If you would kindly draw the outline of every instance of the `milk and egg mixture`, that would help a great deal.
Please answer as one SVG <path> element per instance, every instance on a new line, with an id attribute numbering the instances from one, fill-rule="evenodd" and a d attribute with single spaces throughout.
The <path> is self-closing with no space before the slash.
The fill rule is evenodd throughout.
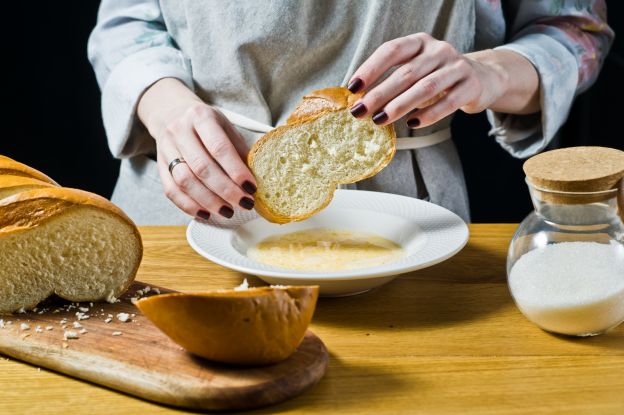
<path id="1" fill-rule="evenodd" d="M 371 267 L 392 262 L 404 256 L 404 251 L 401 246 L 394 242 L 374 234 L 360 232 L 325 229 L 310 229 L 301 231 L 268 237 L 248 250 L 247 254 L 249 258 L 265 264 L 288 269 L 310 271 L 337 271 Z"/>

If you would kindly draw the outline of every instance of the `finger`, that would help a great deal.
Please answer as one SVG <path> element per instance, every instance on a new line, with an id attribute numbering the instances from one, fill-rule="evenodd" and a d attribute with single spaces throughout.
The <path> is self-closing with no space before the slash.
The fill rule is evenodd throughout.
<path id="1" fill-rule="evenodd" d="M 351 78 L 348 85 L 349 90 L 354 93 L 370 88 L 384 73 L 394 66 L 399 65 L 409 60 L 419 53 L 425 42 L 432 38 L 428 34 L 422 33 L 419 33 L 399 38 L 386 42 L 374 51 L 371 55 L 355 72 Z"/>
<path id="2" fill-rule="evenodd" d="M 225 217 L 231 217 L 233 214 L 233 210 L 230 205 L 203 184 L 195 175 L 188 166 L 187 162 L 178 164 L 173 168 L 170 174 L 178 188 L 186 195 L 191 198 L 205 210 L 211 213 L 218 213 Z M 174 145 L 170 136 L 159 142 L 159 146 L 164 157 L 164 162 L 168 164 L 172 160 L 176 158 L 183 157 L 182 152 Z M 178 137 L 185 130 L 181 129 L 177 133 Z M 171 135 L 168 131 L 167 135 Z"/>
<path id="3" fill-rule="evenodd" d="M 458 84 L 439 100 L 430 106 L 416 111 L 407 121 L 408 126 L 415 128 L 426 127 L 442 119 L 451 114 L 472 100 L 472 90 L 469 82 L 463 81 Z"/>
<path id="4" fill-rule="evenodd" d="M 254 193 L 256 186 L 255 178 L 237 151 L 229 137 L 214 117 L 197 117 L 194 122 L 194 127 L 201 141 L 208 152 L 216 161 L 231 180 L 235 184 L 249 193 Z"/>
<path id="5" fill-rule="evenodd" d="M 423 78 L 406 91 L 386 104 L 382 110 L 373 115 L 373 121 L 379 125 L 385 125 L 394 122 L 416 108 L 422 108 L 442 94 L 447 90 L 464 78 L 468 74 L 456 70 L 455 65 L 451 66 L 446 66 L 430 74 Z"/>
<path id="6" fill-rule="evenodd" d="M 191 171 L 194 177 L 200 181 L 202 185 L 213 192 L 231 206 L 240 206 L 249 210 L 253 208 L 254 204 L 253 199 L 228 177 L 207 151 L 203 144 L 192 129 L 188 128 L 179 132 L 176 138 L 176 145 L 179 152 L 187 163 L 184 170 L 187 168 Z M 190 190 L 196 190 L 197 186 L 192 182 L 196 181 L 189 178 L 191 187 Z"/>
<path id="7" fill-rule="evenodd" d="M 175 183 L 168 170 L 168 164 L 160 153 L 157 159 L 157 167 L 165 195 L 179 208 L 187 214 L 193 217 L 197 217 L 204 220 L 208 220 L 211 214 L 207 211 L 190 197 L 183 193 Z"/>
<path id="8" fill-rule="evenodd" d="M 244 138 L 237 128 L 232 125 L 232 124 L 220 111 L 216 110 L 219 115 L 219 123 L 226 133 L 231 140 L 233 145 L 243 161 L 246 160 L 247 156 L 249 152 L 249 147 L 248 147 Z"/>
<path id="9" fill-rule="evenodd" d="M 385 105 L 390 101 L 404 92 L 422 78 L 434 71 L 440 65 L 440 60 L 438 56 L 431 56 L 423 53 L 401 66 L 378 85 L 369 91 L 359 100 L 354 105 L 362 104 L 364 111 L 360 110 L 357 114 L 357 118 L 362 118 L 368 115 L 376 113 Z"/>

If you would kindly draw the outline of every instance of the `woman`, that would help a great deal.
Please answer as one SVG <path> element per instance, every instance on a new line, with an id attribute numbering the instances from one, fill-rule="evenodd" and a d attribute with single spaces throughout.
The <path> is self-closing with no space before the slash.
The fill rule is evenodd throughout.
<path id="1" fill-rule="evenodd" d="M 256 182 L 244 162 L 248 148 L 260 135 L 232 125 L 216 106 L 273 126 L 283 123 L 302 95 L 314 89 L 346 84 L 353 92 L 368 92 L 351 110 L 354 117 L 371 117 L 379 125 L 394 123 L 399 136 L 441 137 L 451 121 L 449 115 L 459 109 L 472 114 L 486 109 L 495 139 L 515 157 L 527 157 L 545 148 L 564 121 L 575 96 L 594 82 L 614 34 L 606 24 L 606 7 L 603 0 L 569 1 L 476 0 L 440 1 L 278 1 L 102 0 L 97 24 L 89 40 L 89 55 L 102 90 L 103 118 L 112 153 L 123 160 L 120 175 L 112 199 L 139 224 L 179 224 L 188 221 L 186 214 L 203 219 L 232 217 L 236 208 L 253 209 Z M 426 199 L 450 209 L 469 221 L 468 200 L 460 162 L 452 140 L 436 140 L 432 146 L 397 151 L 395 158 L 380 174 L 353 185 L 356 189 L 378 190 Z"/>

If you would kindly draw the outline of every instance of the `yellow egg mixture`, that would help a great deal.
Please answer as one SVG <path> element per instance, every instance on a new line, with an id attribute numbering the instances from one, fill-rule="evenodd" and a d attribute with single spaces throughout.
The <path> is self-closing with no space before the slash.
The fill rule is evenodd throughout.
<path id="1" fill-rule="evenodd" d="M 399 244 L 374 234 L 368 233 L 327 229 L 310 229 L 296 232 L 268 237 L 249 249 L 247 253 L 248 257 L 262 263 L 278 267 L 295 270 L 316 271 L 336 271 L 372 267 L 395 261 L 404 255 L 404 251 Z"/>

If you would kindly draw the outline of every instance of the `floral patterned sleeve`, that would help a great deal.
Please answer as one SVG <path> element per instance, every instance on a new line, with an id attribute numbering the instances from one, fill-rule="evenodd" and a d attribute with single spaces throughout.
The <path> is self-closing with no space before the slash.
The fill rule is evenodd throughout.
<path id="1" fill-rule="evenodd" d="M 117 157 L 125 157 L 135 154 L 148 152 L 154 145 L 146 130 L 135 120 L 136 106 L 143 92 L 152 84 L 158 80 L 167 77 L 174 77 L 179 79 L 192 89 L 193 85 L 190 62 L 176 46 L 166 29 L 158 0 L 101 0 L 97 23 L 91 34 L 88 44 L 88 54 L 102 92 L 102 114 L 111 152 Z"/>
<path id="2" fill-rule="evenodd" d="M 496 113 L 488 110 L 488 117 L 493 127 L 490 134 L 495 136 L 498 142 L 514 156 L 524 158 L 532 155 L 545 148 L 565 121 L 575 96 L 589 87 L 596 79 L 614 36 L 613 32 L 606 23 L 606 6 L 604 0 L 510 0 L 506 2 L 503 0 L 502 5 L 507 18 L 509 42 L 497 48 L 510 50 L 522 55 L 532 62 L 539 74 L 540 84 L 541 113 L 530 115 L 515 115 Z"/>

